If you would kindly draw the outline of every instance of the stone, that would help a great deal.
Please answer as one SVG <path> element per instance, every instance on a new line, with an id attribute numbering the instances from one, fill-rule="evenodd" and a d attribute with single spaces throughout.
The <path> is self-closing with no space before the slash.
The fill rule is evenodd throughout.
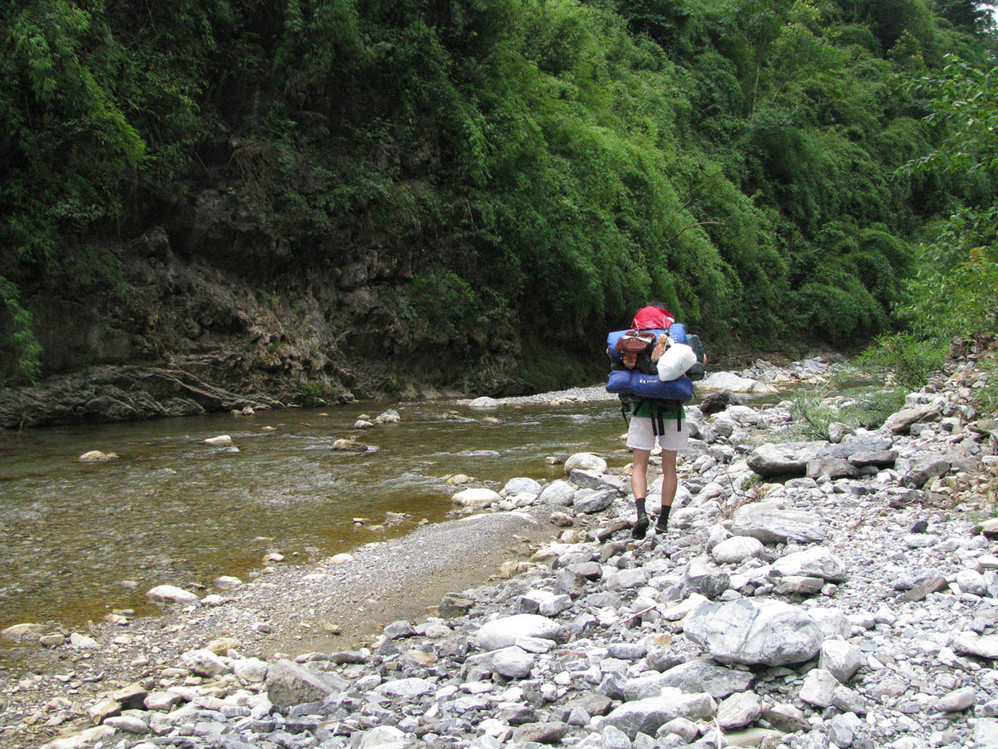
<path id="1" fill-rule="evenodd" d="M 268 669 L 268 663 L 257 658 L 249 658 L 236 661 L 232 666 L 232 670 L 236 677 L 244 684 L 253 684 L 265 682 Z"/>
<path id="2" fill-rule="evenodd" d="M 807 576 L 818 577 L 831 582 L 843 582 L 846 578 L 845 567 L 843 562 L 824 546 L 815 546 L 804 550 L 785 555 L 772 564 L 772 570 L 780 575 L 787 576 Z"/>
<path id="3" fill-rule="evenodd" d="M 70 646 L 77 649 L 94 649 L 99 647 L 99 643 L 94 639 L 86 635 L 75 632 L 70 634 L 69 641 Z"/>
<path id="4" fill-rule="evenodd" d="M 805 677 L 803 685 L 798 696 L 802 701 L 820 708 L 827 708 L 833 704 L 835 689 L 839 686 L 839 682 L 831 672 L 821 668 L 810 670 Z"/>
<path id="5" fill-rule="evenodd" d="M 883 426 L 895 434 L 902 434 L 907 433 L 912 424 L 929 420 L 939 415 L 941 408 L 938 404 L 933 403 L 928 405 L 921 406 L 914 408 L 903 409 L 893 414 L 885 421 Z"/>
<path id="6" fill-rule="evenodd" d="M 541 494 L 542 488 L 540 483 L 534 479 L 526 477 L 518 477 L 508 480 L 500 492 L 501 496 L 508 496 L 527 493 L 537 495 Z"/>
<path id="7" fill-rule="evenodd" d="M 846 641 L 829 639 L 822 643 L 818 664 L 819 668 L 829 671 L 841 684 L 849 681 L 862 664 L 863 656 L 860 648 Z"/>
<path id="8" fill-rule="evenodd" d="M 625 699 L 632 700 L 643 699 L 661 694 L 663 688 L 669 687 L 679 689 L 685 693 L 707 693 L 716 699 L 723 699 L 734 693 L 746 691 L 753 684 L 754 676 L 750 671 L 733 668 L 718 664 L 710 658 L 699 658 L 691 660 L 668 669 L 662 673 L 636 677 L 625 682 L 623 689 Z"/>
<path id="9" fill-rule="evenodd" d="M 933 576 L 919 583 L 901 596 L 901 600 L 911 602 L 917 602 L 925 599 L 929 595 L 944 589 L 949 585 L 945 578 L 937 576 Z"/>
<path id="10" fill-rule="evenodd" d="M 349 683 L 332 673 L 318 673 L 287 659 L 280 659 L 269 665 L 265 682 L 269 699 L 276 707 L 285 708 L 309 702 L 320 702 L 330 695 L 346 688 Z"/>
<path id="11" fill-rule="evenodd" d="M 78 458 L 78 462 L 89 463 L 99 463 L 108 462 L 119 459 L 118 455 L 114 453 L 107 453 L 97 450 L 93 450 L 81 454 Z"/>
<path id="12" fill-rule="evenodd" d="M 213 677 L 221 675 L 230 671 L 229 667 L 217 654 L 206 648 L 193 651 L 186 652 L 181 655 L 181 660 L 184 665 L 197 675 Z"/>
<path id="13" fill-rule="evenodd" d="M 763 709 L 761 717 L 777 729 L 785 733 L 795 733 L 808 730 L 810 725 L 802 711 L 794 705 L 786 703 L 777 703 Z"/>
<path id="14" fill-rule="evenodd" d="M 145 698 L 144 706 L 147 710 L 154 711 L 168 712 L 182 701 L 181 696 L 175 692 L 166 690 L 149 693 Z"/>
<path id="15" fill-rule="evenodd" d="M 212 446 L 224 446 L 228 447 L 233 445 L 233 438 L 229 435 L 219 435 L 213 437 L 205 438 L 202 443 Z"/>
<path id="16" fill-rule="evenodd" d="M 491 397 L 485 396 L 474 399 L 467 404 L 469 408 L 480 410 L 493 410 L 497 408 L 499 404 L 497 400 Z"/>
<path id="17" fill-rule="evenodd" d="M 562 636 L 562 628 L 558 622 L 543 616 L 531 614 L 519 614 L 493 620 L 483 625 L 474 636 L 475 643 L 480 649 L 488 651 L 497 650 L 514 645 L 519 638 L 533 637 L 558 641 Z"/>
<path id="18" fill-rule="evenodd" d="M 712 719 L 716 711 L 716 703 L 710 695 L 704 694 L 687 695 L 676 689 L 666 688 L 660 696 L 625 702 L 607 715 L 604 720 L 604 725 L 610 725 L 619 729 L 633 741 L 639 732 L 653 737 L 662 725 L 678 717 L 682 717 L 694 721 Z"/>
<path id="19" fill-rule="evenodd" d="M 848 639 L 852 633 L 852 624 L 843 612 L 837 608 L 827 607 L 812 607 L 807 610 L 808 615 L 816 622 L 826 638 L 836 638 L 844 640 Z"/>
<path id="20" fill-rule="evenodd" d="M 576 516 L 586 514 L 593 514 L 602 512 L 609 508 L 618 494 L 616 491 L 606 490 L 602 490 L 580 497 L 582 491 L 577 495 L 572 510 Z M 577 472 L 573 472 L 573 480 L 575 476 Z"/>
<path id="21" fill-rule="evenodd" d="M 935 709 L 942 712 L 962 712 L 968 710 L 976 704 L 977 698 L 977 694 L 974 688 L 970 687 L 965 687 L 960 689 L 950 692 L 938 699 L 935 705 Z"/>
<path id="22" fill-rule="evenodd" d="M 826 534 L 821 517 L 814 513 L 785 508 L 779 501 L 765 501 L 743 505 L 734 511 L 730 529 L 733 535 L 748 536 L 756 538 L 765 544 L 785 543 L 789 541 L 800 543 L 811 543 L 824 541 Z"/>
<path id="23" fill-rule="evenodd" d="M 570 474 L 575 470 L 590 471 L 601 474 L 606 472 L 608 465 L 605 459 L 591 453 L 576 453 L 569 457 L 565 462 L 563 468 L 566 475 Z"/>
<path id="24" fill-rule="evenodd" d="M 954 651 L 961 654 L 990 659 L 998 659 L 998 635 L 992 635 L 980 636 L 972 632 L 962 632 L 954 638 L 952 646 Z"/>
<path id="25" fill-rule="evenodd" d="M 956 576 L 955 581 L 961 592 L 968 593 L 981 597 L 988 596 L 988 585 L 983 575 L 976 570 L 970 569 L 965 569 L 958 572 Z"/>
<path id="26" fill-rule="evenodd" d="M 748 461 L 748 467 L 757 474 L 765 478 L 805 475 L 808 462 L 816 458 L 818 454 L 828 443 L 821 441 L 814 441 L 803 443 L 765 443 L 755 448 L 749 456 Z"/>
<path id="27" fill-rule="evenodd" d="M 697 389 L 705 391 L 716 390 L 737 393 L 760 393 L 773 392 L 772 388 L 756 380 L 739 376 L 733 373 L 721 371 L 709 374 L 704 379 L 697 383 Z"/>
<path id="28" fill-rule="evenodd" d="M 373 690 L 377 693 L 392 697 L 398 697 L 406 699 L 414 699 L 435 692 L 436 688 L 435 683 L 427 679 L 416 677 L 408 677 L 410 678 L 394 679 L 381 684 Z"/>
<path id="29" fill-rule="evenodd" d="M 513 741 L 528 745 L 532 742 L 539 744 L 559 745 L 561 741 L 569 732 L 571 726 L 555 721 L 544 723 L 529 723 L 517 726 L 513 732 Z"/>
<path id="30" fill-rule="evenodd" d="M 451 502 L 460 506 L 470 508 L 484 508 L 501 501 L 502 497 L 496 492 L 490 489 L 482 488 L 469 488 L 455 494 L 451 498 Z"/>
<path id="31" fill-rule="evenodd" d="M 378 726 L 360 734 L 354 734 L 359 740 L 351 741 L 351 749 L 404 749 L 406 746 L 405 733 L 394 726 Z"/>
<path id="32" fill-rule="evenodd" d="M 18 642 L 28 642 L 37 641 L 44 633 L 46 628 L 44 625 L 32 623 L 21 623 L 6 628 L 0 632 L 0 638 Z"/>
<path id="33" fill-rule="evenodd" d="M 849 711 L 839 715 L 835 715 L 829 723 L 829 738 L 832 744 L 841 749 L 846 749 L 855 745 L 856 740 L 864 734 L 864 723 L 858 716 Z"/>
<path id="34" fill-rule="evenodd" d="M 458 594 L 449 593 L 442 596 L 438 609 L 438 615 L 443 618 L 453 618 L 466 615 L 475 604 L 475 600 Z"/>
<path id="35" fill-rule="evenodd" d="M 739 599 L 731 602 L 700 605 L 683 620 L 683 630 L 687 637 L 708 650 L 713 657 L 723 663 L 776 666 L 806 662 L 817 655 L 824 636 L 819 626 L 804 610 L 779 601 L 754 601 Z"/>
<path id="36" fill-rule="evenodd" d="M 199 597 L 193 593 L 172 585 L 158 585 L 147 591 L 146 595 L 150 600 L 171 603 L 196 603 L 200 601 Z"/>
<path id="37" fill-rule="evenodd" d="M 497 650 L 493 656 L 493 668 L 494 672 L 508 678 L 520 679 L 527 678 L 530 674 L 534 663 L 535 657 L 530 653 L 517 646 L 513 646 Z"/>
<path id="38" fill-rule="evenodd" d="M 717 564 L 739 564 L 747 559 L 761 555 L 765 548 L 762 542 L 756 538 L 749 536 L 735 536 L 719 543 L 711 549 L 711 556 Z"/>
<path id="39" fill-rule="evenodd" d="M 560 479 L 549 484 L 542 489 L 536 501 L 541 504 L 551 504 L 560 506 L 569 507 L 573 505 L 577 489 L 566 480 Z"/>
<path id="40" fill-rule="evenodd" d="M 762 702 L 756 693 L 746 691 L 733 694 L 724 700 L 718 705 L 717 716 L 717 721 L 721 728 L 727 731 L 733 729 L 745 727 L 758 720 L 762 713 Z"/>
<path id="41" fill-rule="evenodd" d="M 909 471 L 903 476 L 901 484 L 912 489 L 921 489 L 933 478 L 946 475 L 952 467 L 952 463 L 949 458 L 941 455 L 926 454 L 919 457 Z"/>
<path id="42" fill-rule="evenodd" d="M 698 557 L 691 561 L 687 568 L 683 582 L 683 591 L 687 594 L 699 594 L 709 599 L 715 599 L 730 587 L 730 575 L 726 572 L 708 564 L 704 558 Z"/>
<path id="43" fill-rule="evenodd" d="M 855 478 L 860 475 L 859 468 L 849 461 L 842 458 L 817 457 L 806 463 L 805 475 L 812 478 L 827 477 L 832 479 Z"/>

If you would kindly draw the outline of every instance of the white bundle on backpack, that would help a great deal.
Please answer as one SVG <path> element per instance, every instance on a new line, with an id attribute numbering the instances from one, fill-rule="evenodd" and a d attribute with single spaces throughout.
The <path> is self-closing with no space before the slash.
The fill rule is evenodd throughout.
<path id="1" fill-rule="evenodd" d="M 659 358 L 657 366 L 659 379 L 663 381 L 669 381 L 677 379 L 686 373 L 688 369 L 697 363 L 697 355 L 691 347 L 685 344 L 674 343 Z"/>

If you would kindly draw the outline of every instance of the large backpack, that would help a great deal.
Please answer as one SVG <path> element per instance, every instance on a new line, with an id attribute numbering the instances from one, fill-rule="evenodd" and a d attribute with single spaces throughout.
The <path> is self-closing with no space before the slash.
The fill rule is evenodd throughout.
<path id="1" fill-rule="evenodd" d="M 680 404 L 691 400 L 693 391 L 693 379 L 703 379 L 704 349 L 698 336 L 688 335 L 683 324 L 675 322 L 670 313 L 655 307 L 645 307 L 635 317 L 632 329 L 611 332 L 607 339 L 607 348 L 613 366 L 606 387 L 608 392 L 617 393 L 626 404 L 635 400 L 650 399 Z M 663 381 L 658 377 L 657 360 L 665 349 L 673 343 L 682 343 L 690 346 L 697 355 L 697 362 L 685 375 L 673 380 Z M 642 323 L 663 325 L 656 328 L 641 328 Z"/>

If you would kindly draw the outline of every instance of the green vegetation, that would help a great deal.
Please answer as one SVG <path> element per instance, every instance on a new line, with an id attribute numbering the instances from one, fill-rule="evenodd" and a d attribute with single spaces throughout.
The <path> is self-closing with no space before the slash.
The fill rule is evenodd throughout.
<path id="1" fill-rule="evenodd" d="M 897 300 L 894 311 L 905 330 L 881 337 L 866 355 L 867 362 L 888 368 L 909 390 L 921 387 L 928 372 L 939 368 L 955 336 L 972 341 L 992 340 L 998 331 L 998 67 L 983 71 L 949 55 L 941 74 L 920 79 L 913 90 L 928 99 L 930 112 L 925 119 L 933 126 L 934 147 L 929 153 L 904 165 L 909 173 L 938 175 L 949 182 L 950 213 L 946 219 L 925 226 L 926 240 L 918 247 L 918 273 L 905 282 L 905 293 Z M 992 366 L 984 370 L 993 377 Z"/>
<path id="2" fill-rule="evenodd" d="M 969 0 L 252 0 L 180 0 L 150 5 L 99 0 L 9 0 L 0 13 L 0 325 L 20 366 L 0 374 L 30 379 L 45 372 L 32 330 L 33 301 L 54 294 L 95 304 L 120 290 L 122 261 L 153 228 L 164 227 L 176 250 L 243 275 L 251 288 L 279 295 L 267 284 L 287 269 L 344 267 L 374 246 L 397 272 L 388 279 L 401 313 L 389 355 L 440 349 L 468 364 L 503 338 L 506 351 L 572 338 L 599 352 L 601 331 L 626 324 L 637 304 L 658 297 L 703 334 L 715 350 L 816 341 L 853 346 L 905 324 L 918 335 L 995 330 L 995 110 L 994 37 L 985 9 Z M 208 207 L 241 218 L 239 238 L 198 235 L 189 218 Z"/>
<path id="3" fill-rule="evenodd" d="M 828 439 L 829 425 L 834 421 L 853 429 L 859 428 L 876 429 L 892 414 L 903 406 L 907 390 L 889 386 L 874 385 L 861 389 L 853 385 L 846 396 L 834 395 L 842 390 L 841 384 L 830 383 L 816 390 L 797 390 L 792 403 L 791 413 L 794 418 L 794 429 L 801 438 L 810 440 Z"/>

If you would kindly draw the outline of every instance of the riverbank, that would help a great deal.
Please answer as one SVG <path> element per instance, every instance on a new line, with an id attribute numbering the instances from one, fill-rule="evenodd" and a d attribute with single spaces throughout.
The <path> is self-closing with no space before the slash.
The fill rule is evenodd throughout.
<path id="1" fill-rule="evenodd" d="M 54 747 L 118 745 L 334 747 L 359 745 L 537 746 L 537 742 L 582 746 L 666 746 L 711 746 L 717 734 L 770 746 L 989 746 L 998 708 L 998 671 L 993 670 L 997 583 L 994 544 L 979 531 L 992 510 L 998 432 L 967 403 L 977 376 L 972 362 L 963 362 L 918 394 L 881 429 L 804 443 L 784 443 L 791 417 L 785 403 L 756 408 L 734 404 L 711 415 L 689 408 L 695 437 L 681 467 L 682 484 L 668 533 L 637 542 L 628 533 L 633 511 L 624 476 L 600 467 L 600 457 L 533 492 L 509 490 L 480 515 L 422 529 L 398 541 L 366 547 L 349 560 L 268 573 L 256 582 L 158 619 L 96 626 L 93 647 L 69 644 L 32 652 L 37 673 L 5 688 L 4 742 L 12 748 L 103 720 L 97 732 L 52 743 Z M 759 623 L 763 642 L 795 642 L 794 650 L 761 648 L 733 634 L 747 621 Z M 720 641 L 701 622 L 728 621 Z M 434 612 L 443 589 L 463 594 Z M 123 686 L 116 699 L 86 702 Z"/>

